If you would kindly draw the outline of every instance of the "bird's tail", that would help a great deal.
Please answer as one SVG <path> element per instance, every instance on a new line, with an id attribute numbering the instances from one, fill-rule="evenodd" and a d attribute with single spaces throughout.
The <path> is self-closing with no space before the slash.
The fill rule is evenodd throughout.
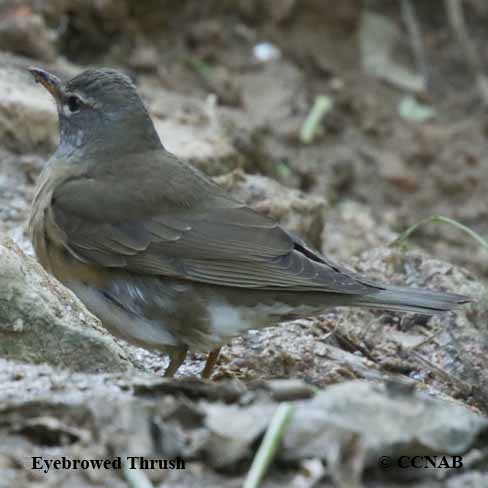
<path id="1" fill-rule="evenodd" d="M 452 310 L 460 305 L 467 303 L 471 301 L 468 297 L 461 295 L 451 293 L 437 292 L 424 289 L 390 286 L 388 286 L 376 292 L 356 298 L 356 302 L 358 306 L 395 311 L 411 312 L 429 315 L 432 315 Z"/>

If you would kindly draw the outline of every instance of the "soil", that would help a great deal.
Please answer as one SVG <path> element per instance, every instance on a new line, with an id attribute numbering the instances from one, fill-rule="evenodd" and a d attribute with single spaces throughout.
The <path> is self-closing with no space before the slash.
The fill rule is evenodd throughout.
<path id="1" fill-rule="evenodd" d="M 488 234 L 486 183 L 488 179 L 488 117 L 463 52 L 448 27 L 442 2 L 415 2 L 429 66 L 429 88 L 416 97 L 435 109 L 436 117 L 424 123 L 403 119 L 398 107 L 407 92 L 366 74 L 361 64 L 359 33 L 363 5 L 357 0 L 338 1 L 332 10 L 318 0 L 290 1 L 204 1 L 136 2 L 115 0 L 103 2 L 9 2 L 0 11 L 0 38 L 16 66 L 39 64 L 69 75 L 88 65 L 116 67 L 131 74 L 172 151 L 187 158 L 252 205 L 288 225 L 331 258 L 385 280 L 421 276 L 420 285 L 435 284 L 438 275 L 442 286 L 484 297 L 483 288 L 472 285 L 473 277 L 483 285 L 488 277 L 488 257 L 485 249 L 458 229 L 440 223 L 421 226 L 406 244 L 416 252 L 403 259 L 395 250 L 359 256 L 370 249 L 387 245 L 409 226 L 429 216 L 440 215 L 458 220 L 483 236 Z M 402 319 L 400 314 L 332 310 L 323 316 L 249 334 L 225 347 L 213 379 L 249 382 L 295 376 L 318 388 L 358 378 L 376 382 L 391 379 L 411 383 L 441 398 L 455 398 L 479 413 L 488 414 L 488 378 L 484 372 L 488 340 L 486 309 L 482 306 L 450 319 Z M 0 231 L 13 239 L 28 255 L 33 253 L 24 229 L 36 179 L 54 143 L 20 140 L 2 128 L 0 155 Z M 64 425 L 30 425 L 21 437 L 12 434 L 3 440 L 11 449 L 24 450 L 51 435 L 59 451 L 73 439 L 81 439 L 87 423 L 95 421 L 84 413 L 83 381 L 95 381 L 94 390 L 105 389 L 114 403 L 128 395 L 115 376 L 76 377 L 46 370 L 50 386 L 40 389 L 74 388 L 79 419 L 68 423 L 80 429 L 72 432 Z M 243 478 L 243 468 L 222 474 L 199 461 L 185 474 L 172 474 L 172 479 L 154 479 L 155 486 L 207 486 L 239 486 Z M 0 365 L 0 375 L 5 377 L 2 396 L 17 383 L 19 373 L 32 383 L 15 402 L 42 402 L 32 385 L 47 381 L 41 367 Z M 488 60 L 486 24 L 488 14 L 478 2 L 467 3 L 467 22 L 483 63 Z M 325 116 L 311 145 L 300 142 L 301 127 L 318 95 L 331 97 L 334 107 Z M 124 344 L 138 370 L 161 376 L 167 360 L 159 355 Z M 16 486 L 48 486 L 46 479 L 16 465 L 1 449 L 0 471 L 17 472 Z M 298 485 L 299 468 L 289 465 L 274 471 L 267 488 L 294 482 L 298 486 L 333 486 L 327 481 Z M 420 349 L 430 365 L 400 350 L 408 341 L 421 342 L 440 326 L 449 331 Z M 56 481 L 61 486 L 126 486 L 120 478 Z M 408 42 L 400 11 L 384 1 L 365 2 L 401 26 Z M 10 42 L 9 21 L 21 30 L 35 25 L 45 49 L 25 36 Z M 271 42 L 279 52 L 278 58 L 259 62 L 253 53 L 257 44 Z M 205 357 L 192 353 L 179 372 L 180 377 L 197 375 Z M 454 342 L 466 339 L 473 354 L 465 365 Z M 487 486 L 486 474 L 472 473 L 474 486 Z M 430 257 L 458 266 L 467 271 L 451 271 Z M 410 486 L 458 486 L 438 481 Z M 94 455 L 101 444 L 86 440 Z M 476 392 L 462 390 L 465 383 L 479 387 Z M 285 206 L 280 206 L 288 189 L 293 189 Z M 45 414 L 55 418 L 60 414 L 54 407 Z M 467 322 L 470 328 L 467 335 L 458 331 Z M 277 191 L 276 183 L 261 177 L 277 180 L 285 189 Z M 431 367 L 433 363 L 448 374 L 444 376 Z M 363 324 L 368 322 L 368 337 L 363 337 Z M 25 23 L 18 21 L 23 17 L 36 16 Z M 419 262 L 425 263 L 423 270 L 415 269 Z"/>

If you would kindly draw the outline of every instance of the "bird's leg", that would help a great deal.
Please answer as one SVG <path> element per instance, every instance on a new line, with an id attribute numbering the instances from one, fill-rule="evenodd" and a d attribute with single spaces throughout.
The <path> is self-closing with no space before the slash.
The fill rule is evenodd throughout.
<path id="1" fill-rule="evenodd" d="M 211 375 L 214 367 L 217 361 L 221 348 L 222 347 L 218 347 L 211 351 L 208 355 L 206 363 L 201 375 L 203 379 L 208 379 Z"/>
<path id="2" fill-rule="evenodd" d="M 173 377 L 176 372 L 181 365 L 184 361 L 186 357 L 188 349 L 186 346 L 183 347 L 173 352 L 169 353 L 170 361 L 168 366 L 164 373 L 164 377 Z"/>

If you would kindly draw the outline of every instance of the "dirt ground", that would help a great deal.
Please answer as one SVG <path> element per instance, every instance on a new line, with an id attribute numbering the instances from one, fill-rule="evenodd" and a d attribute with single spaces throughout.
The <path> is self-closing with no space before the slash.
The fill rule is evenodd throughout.
<path id="1" fill-rule="evenodd" d="M 45 114 L 33 101 L 46 95 L 34 86 L 17 101 L 11 72 L 20 72 L 33 63 L 68 77 L 88 66 L 112 66 L 131 74 L 153 116 L 166 148 L 193 162 L 239 198 L 280 221 L 331 258 L 379 279 L 466 293 L 480 300 L 459 313 L 427 320 L 412 315 L 339 309 L 326 312 L 323 316 L 247 334 L 225 347 L 213 379 L 219 384 L 236 381 L 245 389 L 254 382 L 294 377 L 317 389 L 359 378 L 377 384 L 392 380 L 411 384 L 432 396 L 461 403 L 473 412 L 488 415 L 488 335 L 484 285 L 488 275 L 487 251 L 463 232 L 445 224 L 422 225 L 402 248 L 386 248 L 402 230 L 428 216 L 439 215 L 457 220 L 483 236 L 488 235 L 486 184 L 488 177 L 488 116 L 464 50 L 449 27 L 443 1 L 412 2 L 422 34 L 422 50 L 427 61 L 426 88 L 414 93 L 364 70 L 361 32 L 365 10 L 381 15 L 399 27 L 402 37 L 395 54 L 409 65 L 416 65 L 403 12 L 389 2 L 348 0 L 342 2 L 302 1 L 133 1 L 41 2 L 17 0 L 0 5 L 0 149 L 0 232 L 11 238 L 28 255 L 33 255 L 25 228 L 36 179 L 56 143 L 56 127 L 42 124 L 32 114 Z M 67 451 L 84 456 L 101 456 L 109 443 L 95 434 L 117 435 L 96 425 L 111 421 L 101 399 L 106 393 L 123 417 L 139 404 L 127 400 L 137 388 L 136 376 L 65 374 L 43 366 L 0 364 L 0 376 L 6 380 L 0 394 L 2 444 L 0 466 L 8 475 L 0 486 L 127 486 L 121 476 L 101 472 L 75 479 L 75 474 L 49 479 L 26 468 L 21 459 L 33 449 L 55 456 Z M 249 464 L 248 458 L 221 470 L 197 455 L 190 471 L 152 480 L 155 486 L 240 486 Z M 263 486 L 350 486 L 327 472 L 314 480 L 311 466 L 281 460 Z M 479 459 L 461 474 L 452 473 L 442 478 L 402 480 L 402 486 L 435 487 L 488 486 L 486 443 L 478 442 Z M 466 2 L 466 22 L 482 66 L 488 62 L 486 23 L 488 14 L 482 2 Z M 161 375 L 167 360 L 154 353 L 123 344 L 140 374 Z M 322 94 L 333 103 L 319 124 L 312 143 L 303 144 L 301 129 L 315 101 Z M 400 105 L 408 95 L 435 111 L 425 122 L 401 114 Z M 144 401 L 185 403 L 186 393 L 175 388 L 166 396 L 152 390 Z M 181 378 L 197 375 L 205 358 L 192 353 L 181 369 Z M 365 469 L 364 486 L 394 486 L 396 481 Z M 64 392 L 58 404 L 45 401 L 56 388 Z M 121 436 L 130 439 L 137 426 L 125 424 Z M 26 425 L 25 421 L 37 407 L 43 414 Z M 54 108 L 47 106 L 45 116 L 51 120 Z M 195 404 L 185 406 L 198 418 Z M 212 403 L 212 391 L 201 396 Z M 135 442 L 147 443 L 134 434 Z"/>

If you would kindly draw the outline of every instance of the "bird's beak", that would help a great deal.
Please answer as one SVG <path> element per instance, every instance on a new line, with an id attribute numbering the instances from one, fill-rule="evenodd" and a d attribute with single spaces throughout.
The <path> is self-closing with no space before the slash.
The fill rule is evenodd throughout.
<path id="1" fill-rule="evenodd" d="M 56 76 L 43 69 L 36 68 L 30 67 L 29 71 L 34 77 L 37 82 L 42 84 L 50 93 L 56 100 L 60 100 L 62 93 L 62 83 L 60 79 Z"/>

